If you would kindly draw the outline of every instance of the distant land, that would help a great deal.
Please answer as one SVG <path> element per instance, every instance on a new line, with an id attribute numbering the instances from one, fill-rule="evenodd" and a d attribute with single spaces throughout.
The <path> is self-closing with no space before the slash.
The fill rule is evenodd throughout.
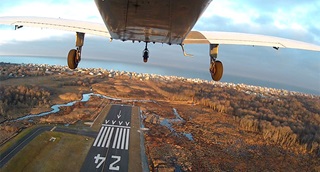
<path id="1" fill-rule="evenodd" d="M 83 59 L 79 65 L 80 68 L 99 68 L 111 70 L 126 71 L 130 72 L 145 73 L 162 75 L 171 76 L 177 76 L 189 78 L 197 78 L 206 80 L 211 81 L 211 77 L 207 69 L 199 70 L 190 70 L 165 66 L 161 66 L 154 64 L 145 64 L 139 61 L 136 63 L 131 63 L 111 60 L 109 59 L 104 60 L 98 59 Z M 292 85 L 267 81 L 260 79 L 232 75 L 228 74 L 224 74 L 221 82 L 225 82 L 239 84 L 241 83 L 249 85 L 259 86 L 280 89 L 305 93 L 309 94 L 320 95 L 320 90 L 316 90 L 294 86 Z M 0 56 L 0 62 L 12 63 L 21 64 L 25 64 L 29 63 L 38 64 L 59 65 L 66 66 L 66 58 L 62 57 L 54 57 L 46 56 L 48 57 L 38 56 Z"/>
<path id="2" fill-rule="evenodd" d="M 166 171 L 316 171 L 320 171 L 320 96 L 264 87 L 211 81 L 173 76 L 158 75 L 93 68 L 70 70 L 67 66 L 26 64 L 22 65 L 5 63 L 0 63 L 0 146 L 0 154 L 4 151 L 26 132 L 31 131 L 32 127 L 44 126 L 53 126 L 70 128 L 88 131 L 96 131 L 100 129 L 91 125 L 99 114 L 104 113 L 104 109 L 110 105 L 119 104 L 139 108 L 140 122 L 143 126 L 144 145 L 150 171 L 156 171 L 160 169 Z M 37 169 L 39 163 L 34 163 L 34 157 L 52 150 L 60 149 L 59 145 L 51 145 L 51 149 L 29 149 L 36 154 L 18 155 L 5 165 L 2 171 L 23 171 L 29 169 Z M 47 140 L 52 137 L 68 140 L 72 139 L 83 140 L 86 144 L 78 148 L 75 152 L 85 152 L 90 144 L 83 138 L 78 138 L 74 135 L 62 136 L 49 132 L 43 140 Z M 18 120 L 29 114 L 37 114 L 49 111 L 54 105 L 67 104 L 75 101 L 73 105 L 60 107 L 60 111 L 55 113 L 48 113 L 44 116 L 40 116 Z M 62 162 L 69 162 L 73 151 L 65 151 L 59 158 L 59 165 L 64 166 Z M 41 159 L 41 164 L 53 163 L 52 158 Z M 88 101 L 81 101 L 88 93 L 96 95 L 91 97 Z M 75 168 L 81 166 L 81 163 L 74 163 Z M 59 141 L 60 145 L 73 146 Z M 35 143 L 41 143 L 38 136 Z M 68 171 L 65 166 L 62 171 Z"/>

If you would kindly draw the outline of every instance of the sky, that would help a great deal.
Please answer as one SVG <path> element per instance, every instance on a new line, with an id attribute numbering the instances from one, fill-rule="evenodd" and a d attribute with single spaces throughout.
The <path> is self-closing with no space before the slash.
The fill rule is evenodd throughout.
<path id="1" fill-rule="evenodd" d="M 320 23 L 317 16 L 320 16 L 320 0 L 293 1 L 289 0 L 270 0 L 266 1 L 254 0 L 227 0 L 221 1 L 213 0 L 196 24 L 193 29 L 204 31 L 225 31 L 251 33 L 282 37 L 320 45 Z M 281 49 L 277 51 L 269 47 L 259 47 L 231 45 L 220 45 L 218 59 L 224 63 L 224 74 L 242 77 L 247 77 L 315 90 L 320 93 L 320 52 L 290 49 Z M 13 27 L 0 25 L 0 55 L 20 55 L 65 57 L 70 49 L 74 47 L 75 33 L 37 28 L 25 28 L 14 31 Z M 0 16 L 36 16 L 72 19 L 103 23 L 94 1 L 90 0 L 14 0 L 1 0 L 0 11 Z M 158 44 L 149 44 L 150 55 L 149 64 L 161 66 L 168 66 L 177 68 L 186 69 L 191 72 L 196 71 L 208 71 L 209 63 L 209 45 L 186 45 L 185 48 L 188 54 L 194 54 L 193 58 L 183 56 L 180 46 L 173 46 Z M 108 39 L 96 36 L 86 35 L 85 44 L 83 48 L 83 58 L 92 59 L 105 59 L 142 64 L 142 52 L 144 44 L 116 41 L 110 43 Z"/>

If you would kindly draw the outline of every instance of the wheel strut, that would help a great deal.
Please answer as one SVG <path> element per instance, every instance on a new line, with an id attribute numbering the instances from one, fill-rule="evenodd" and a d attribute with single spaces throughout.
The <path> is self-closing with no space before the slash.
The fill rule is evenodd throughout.
<path id="1" fill-rule="evenodd" d="M 76 33 L 76 49 L 73 49 L 69 51 L 68 56 L 68 67 L 71 69 L 76 69 L 78 65 L 81 60 L 82 47 L 84 44 L 84 39 L 85 33 L 77 32 Z"/>
<path id="2" fill-rule="evenodd" d="M 210 66 L 209 70 L 212 78 L 214 81 L 218 81 L 222 78 L 223 72 L 223 67 L 222 62 L 215 60 L 217 59 L 218 51 L 218 44 L 210 44 Z"/>

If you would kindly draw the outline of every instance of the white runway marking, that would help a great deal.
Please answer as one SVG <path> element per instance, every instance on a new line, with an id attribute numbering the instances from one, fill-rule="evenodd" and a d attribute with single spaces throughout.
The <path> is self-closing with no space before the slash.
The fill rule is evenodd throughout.
<path id="1" fill-rule="evenodd" d="M 118 138 L 117 149 L 121 148 L 120 147 L 120 146 L 122 135 L 123 128 L 120 128 L 120 133 Z"/>
<path id="2" fill-rule="evenodd" d="M 105 147 L 106 141 L 107 139 L 111 128 L 109 127 L 105 127 L 108 128 L 107 131 L 107 132 L 103 140 L 101 147 Z"/>
<path id="3" fill-rule="evenodd" d="M 112 136 L 114 128 L 113 126 L 111 129 L 111 132 L 108 138 L 107 144 L 106 147 L 109 148 L 110 143 Z"/>
<path id="4" fill-rule="evenodd" d="M 129 126 L 124 126 L 118 125 L 114 125 L 102 124 L 102 126 L 108 127 L 112 127 L 125 128 L 132 128 Z M 121 124 L 124 123 L 119 121 L 120 125 Z M 115 120 L 113 124 L 117 123 L 116 122 Z M 127 123 L 126 121 L 126 125 L 130 125 Z"/>
<path id="5" fill-rule="evenodd" d="M 118 134 L 119 128 L 116 129 L 116 134 L 114 140 L 112 148 L 115 148 L 116 144 L 116 141 L 118 137 Z"/>
<path id="6" fill-rule="evenodd" d="M 123 129 L 123 134 L 122 138 L 121 149 L 125 149 L 124 148 L 125 139 L 126 129 Z"/>
<path id="7" fill-rule="evenodd" d="M 104 137 L 106 129 L 108 128 L 106 127 L 102 127 L 104 128 L 101 136 L 103 137 L 100 137 L 100 139 L 98 143 L 97 147 L 100 147 L 102 141 Z"/>
<path id="8" fill-rule="evenodd" d="M 109 148 L 111 141 L 112 137 L 113 139 L 114 137 L 112 147 L 114 149 L 128 150 L 129 142 L 130 128 L 128 127 L 119 126 L 115 125 L 103 125 L 100 130 L 97 137 L 96 138 L 93 145 L 95 147 L 104 147 Z M 113 132 L 116 127 L 116 131 L 114 135 L 114 132 Z"/>
<path id="9" fill-rule="evenodd" d="M 97 146 L 96 145 L 101 135 L 103 128 L 103 126 L 100 130 L 98 135 L 93 145 L 93 146 Z"/>
<path id="10" fill-rule="evenodd" d="M 126 139 L 126 143 L 125 150 L 128 150 L 129 141 L 129 137 L 130 131 L 131 130 L 127 129 Z"/>

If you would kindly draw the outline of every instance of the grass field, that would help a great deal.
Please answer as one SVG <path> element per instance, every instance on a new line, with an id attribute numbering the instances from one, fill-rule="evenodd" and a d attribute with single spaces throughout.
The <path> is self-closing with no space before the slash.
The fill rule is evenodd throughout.
<path id="1" fill-rule="evenodd" d="M 83 136 L 69 134 L 57 132 L 52 132 L 48 131 L 41 134 L 33 140 L 24 148 L 9 161 L 1 170 L 2 172 L 23 171 L 80 171 L 81 166 L 84 161 L 87 154 L 92 144 L 94 139 Z M 55 142 L 49 141 L 52 136 L 56 138 Z"/>
<path id="2" fill-rule="evenodd" d="M 37 127 L 34 126 L 32 127 L 28 127 L 30 128 L 25 129 L 20 133 L 9 141 L 2 146 L 0 148 L 0 155 L 4 152 L 10 147 L 23 137 L 33 130 L 33 129 Z"/>

